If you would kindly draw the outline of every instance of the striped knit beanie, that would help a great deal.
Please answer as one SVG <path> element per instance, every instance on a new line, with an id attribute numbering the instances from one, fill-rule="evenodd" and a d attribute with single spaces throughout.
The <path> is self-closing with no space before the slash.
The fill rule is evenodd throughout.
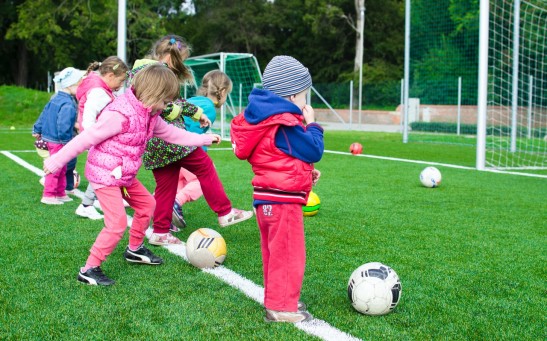
<path id="1" fill-rule="evenodd" d="M 272 92 L 281 97 L 291 96 L 299 93 L 311 87 L 312 81 L 310 74 L 307 68 L 302 65 L 299 61 L 292 57 L 288 56 L 275 56 L 268 64 L 265 69 L 263 75 L 263 88 Z"/>

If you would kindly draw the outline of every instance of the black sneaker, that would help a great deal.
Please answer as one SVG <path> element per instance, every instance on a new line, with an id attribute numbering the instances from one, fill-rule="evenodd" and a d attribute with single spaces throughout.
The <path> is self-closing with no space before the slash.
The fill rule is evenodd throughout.
<path id="1" fill-rule="evenodd" d="M 163 259 L 155 255 L 148 249 L 143 245 L 141 245 L 138 250 L 134 251 L 130 250 L 128 246 L 124 253 L 124 258 L 129 262 L 140 263 L 154 265 L 158 265 L 163 263 Z"/>
<path id="2" fill-rule="evenodd" d="M 92 267 L 94 268 L 89 268 L 86 272 L 82 273 L 80 269 L 77 280 L 83 283 L 90 285 L 100 285 L 105 286 L 114 285 L 115 281 L 107 277 L 102 271 L 101 267 Z"/>

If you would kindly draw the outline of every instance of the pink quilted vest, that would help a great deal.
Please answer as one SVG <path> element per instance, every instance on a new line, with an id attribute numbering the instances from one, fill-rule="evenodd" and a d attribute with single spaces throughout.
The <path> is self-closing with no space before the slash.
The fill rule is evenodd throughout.
<path id="1" fill-rule="evenodd" d="M 114 111 L 119 113 L 127 118 L 122 129 L 122 132 L 93 147 L 89 150 L 85 173 L 86 178 L 91 182 L 102 184 L 108 186 L 115 186 L 120 187 L 130 185 L 135 177 L 142 163 L 142 158 L 147 142 L 153 135 L 153 131 L 158 115 L 151 115 L 151 110 L 143 106 L 134 95 L 132 89 L 128 89 L 124 94 L 118 97 L 102 111 Z M 121 167 L 121 177 L 117 180 L 112 173 L 117 167 Z"/>
<path id="2" fill-rule="evenodd" d="M 77 122 L 80 128 L 80 132 L 84 130 L 82 126 L 83 114 L 85 104 L 87 100 L 87 96 L 89 92 L 94 88 L 103 88 L 113 101 L 114 97 L 112 91 L 105 82 L 101 79 L 99 75 L 94 72 L 92 72 L 82 80 L 81 84 L 77 87 L 76 97 L 78 101 L 78 111 Z"/>

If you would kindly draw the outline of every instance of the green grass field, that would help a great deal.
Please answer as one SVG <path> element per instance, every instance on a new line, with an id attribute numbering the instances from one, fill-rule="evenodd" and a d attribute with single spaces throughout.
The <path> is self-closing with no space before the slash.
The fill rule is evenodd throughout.
<path id="1" fill-rule="evenodd" d="M 367 340 L 546 340 L 547 216 L 547 179 L 438 166 L 444 178 L 440 188 L 428 189 L 421 186 L 417 176 L 429 161 L 474 167 L 474 147 L 414 143 L 402 145 L 398 134 L 347 132 L 325 132 L 326 150 L 345 152 L 352 141 L 364 143 L 364 153 L 423 161 L 427 163 L 413 163 L 327 152 L 317 166 L 323 174 L 315 190 L 322 200 L 320 214 L 306 219 L 307 265 L 302 297 L 315 317 L 356 338 Z M 122 255 L 128 236 L 102 266 L 105 272 L 118 282 L 112 287 L 89 287 L 76 282 L 77 269 L 85 262 L 91 245 L 102 227 L 102 222 L 80 219 L 74 213 L 79 200 L 57 207 L 39 204 L 42 190 L 38 176 L 5 156 L 0 154 L 2 242 L 0 286 L 0 340 L 83 339 L 296 340 L 318 339 L 291 324 L 268 324 L 263 321 L 263 309 L 257 302 L 210 274 L 195 268 L 164 248 L 153 248 L 164 259 L 166 264 L 156 267 L 127 264 Z M 227 243 L 229 254 L 223 266 L 261 286 L 262 282 L 259 235 L 255 219 L 224 229 L 218 227 L 215 216 L 202 198 L 184 207 L 189 226 L 177 235 L 183 241 L 198 227 L 209 227 L 221 232 Z M 345 288 L 354 268 L 372 260 L 390 265 L 400 276 L 403 288 L 401 301 L 393 313 L 379 317 L 363 316 L 352 309 Z M 251 209 L 251 170 L 248 164 L 235 158 L 227 142 L 209 152 L 235 208 Z M 0 130 L 0 150 L 6 150 L 40 169 L 42 160 L 32 150 L 32 138 L 27 130 Z M 151 192 L 155 188 L 151 173 L 142 169 L 138 177 Z M 79 157 L 78 170 L 83 174 L 85 154 Z"/>

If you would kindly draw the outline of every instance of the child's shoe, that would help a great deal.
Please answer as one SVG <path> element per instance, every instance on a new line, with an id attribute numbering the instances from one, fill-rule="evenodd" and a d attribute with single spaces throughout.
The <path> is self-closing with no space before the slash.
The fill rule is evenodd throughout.
<path id="1" fill-rule="evenodd" d="M 159 234 L 161 233 L 152 233 L 149 238 L 149 243 L 153 245 L 164 246 L 162 245 L 178 244 L 182 244 L 182 242 L 177 238 L 171 234 L 169 233 Z"/>
<path id="2" fill-rule="evenodd" d="M 268 309 L 265 309 L 265 316 L 264 318 L 266 322 L 282 322 L 295 323 L 307 321 L 311 320 L 313 318 L 311 314 L 306 311 L 289 312 L 281 311 L 276 311 Z"/>
<path id="3" fill-rule="evenodd" d="M 77 278 L 77 280 L 83 283 L 90 285 L 100 285 L 105 286 L 114 285 L 115 281 L 107 277 L 102 271 L 101 267 L 94 267 L 89 269 L 85 272 L 79 271 Z"/>
<path id="4" fill-rule="evenodd" d="M 170 232 L 175 232 L 173 233 L 179 232 L 182 230 L 176 226 L 172 223 L 170 225 Z"/>
<path id="5" fill-rule="evenodd" d="M 61 202 L 70 202 L 74 200 L 68 196 L 65 193 L 65 195 L 60 197 L 56 197 L 57 200 Z"/>
<path id="6" fill-rule="evenodd" d="M 186 227 L 186 223 L 182 209 L 182 207 L 175 199 L 175 202 L 173 208 L 172 219 L 172 223 L 178 228 L 184 228 Z M 177 232 L 179 231 L 175 231 L 173 232 Z"/>
<path id="7" fill-rule="evenodd" d="M 143 245 L 142 245 L 135 251 L 130 250 L 128 246 L 124 253 L 124 257 L 128 262 L 139 263 L 154 265 L 158 265 L 163 263 L 163 259 L 155 255 L 148 249 Z"/>
<path id="8" fill-rule="evenodd" d="M 75 212 L 75 214 L 85 218 L 88 218 L 92 220 L 99 220 L 104 218 L 104 216 L 97 211 L 94 206 L 87 206 L 87 207 L 82 204 L 80 204 Z"/>
<path id="9" fill-rule="evenodd" d="M 218 218 L 219 226 L 224 227 L 232 225 L 249 219 L 253 216 L 253 212 L 251 211 L 245 211 L 233 208 L 232 208 L 231 212 L 226 215 L 223 216 Z"/>
<path id="10" fill-rule="evenodd" d="M 58 200 L 57 198 L 53 197 L 42 197 L 41 202 L 42 203 L 48 205 L 61 205 L 65 203 L 63 202 Z"/>

